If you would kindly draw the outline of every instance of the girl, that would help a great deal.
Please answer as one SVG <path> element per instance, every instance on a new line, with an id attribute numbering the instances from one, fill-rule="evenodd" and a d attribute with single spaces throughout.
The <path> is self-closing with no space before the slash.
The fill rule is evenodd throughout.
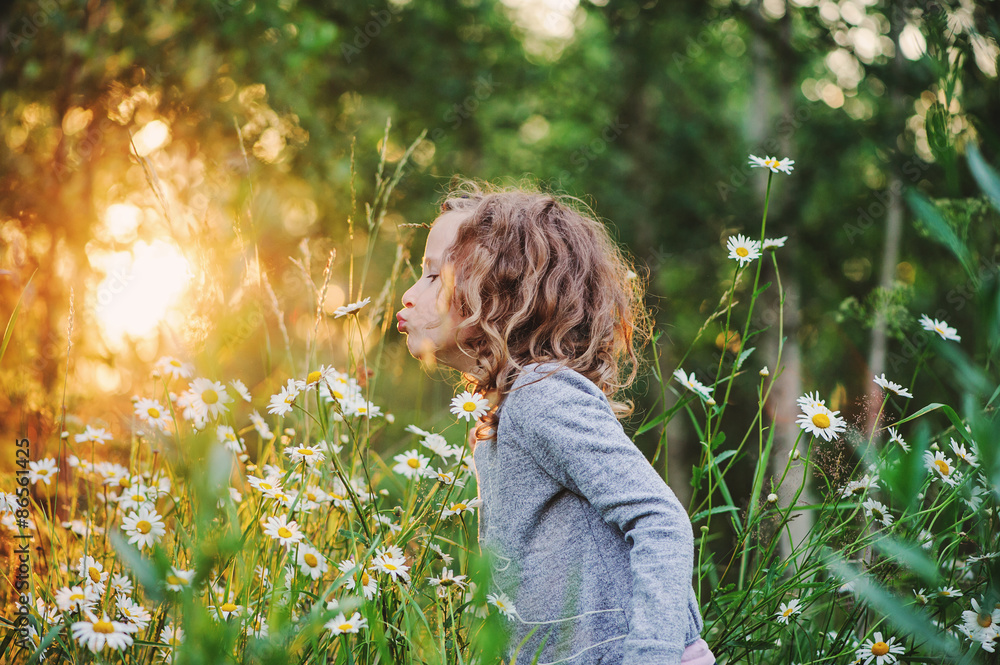
<path id="1" fill-rule="evenodd" d="M 470 436 L 480 500 L 479 541 L 493 563 L 493 584 L 507 596 L 505 612 L 510 619 L 508 658 L 520 647 L 517 662 L 578 665 L 710 665 L 716 661 L 700 635 L 703 625 L 692 583 L 693 531 L 689 516 L 667 485 L 625 433 L 618 419 L 632 412 L 632 404 L 613 401 L 607 395 L 632 383 L 639 367 L 635 346 L 648 340 L 649 321 L 639 280 L 601 222 L 570 204 L 579 199 L 542 193 L 532 186 L 502 188 L 474 181 L 463 181 L 447 195 L 427 237 L 420 278 L 403 296 L 397 322 L 412 355 L 431 366 L 440 363 L 461 371 L 468 386 L 486 396 L 491 407 Z M 632 368 L 621 382 L 619 363 L 623 356 Z"/>

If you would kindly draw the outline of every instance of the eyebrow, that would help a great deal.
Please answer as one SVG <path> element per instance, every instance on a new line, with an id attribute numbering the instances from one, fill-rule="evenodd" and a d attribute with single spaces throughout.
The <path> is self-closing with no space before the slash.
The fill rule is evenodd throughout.
<path id="1" fill-rule="evenodd" d="M 422 263 L 422 268 L 427 268 L 433 265 L 437 265 L 437 260 L 431 257 L 424 256 Z"/>

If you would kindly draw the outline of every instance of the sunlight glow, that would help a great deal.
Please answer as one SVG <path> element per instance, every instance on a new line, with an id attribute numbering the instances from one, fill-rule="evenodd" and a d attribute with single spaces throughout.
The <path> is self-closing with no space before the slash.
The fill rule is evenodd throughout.
<path id="1" fill-rule="evenodd" d="M 143 157 L 147 156 L 165 144 L 170 139 L 170 131 L 168 125 L 160 120 L 153 120 L 147 124 L 132 137 L 135 144 L 136 154 Z"/>
<path id="2" fill-rule="evenodd" d="M 108 342 L 119 347 L 127 337 L 139 338 L 149 335 L 177 301 L 192 276 L 188 263 L 176 246 L 157 238 L 150 245 L 143 241 L 138 242 L 130 252 L 120 252 L 109 255 L 105 264 L 98 267 L 107 271 L 107 275 L 97 288 L 95 309 L 101 330 Z"/>

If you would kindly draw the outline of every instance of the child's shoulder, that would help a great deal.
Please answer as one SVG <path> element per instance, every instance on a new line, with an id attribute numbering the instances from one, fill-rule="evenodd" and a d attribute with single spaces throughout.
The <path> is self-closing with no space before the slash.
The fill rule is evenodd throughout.
<path id="1" fill-rule="evenodd" d="M 538 400 L 550 397 L 558 397 L 562 394 L 582 391 L 595 396 L 603 396 L 603 392 L 593 381 L 578 371 L 561 363 L 549 361 L 527 363 L 520 372 L 511 387 L 508 397 L 519 393 L 518 400 L 525 399 Z"/>

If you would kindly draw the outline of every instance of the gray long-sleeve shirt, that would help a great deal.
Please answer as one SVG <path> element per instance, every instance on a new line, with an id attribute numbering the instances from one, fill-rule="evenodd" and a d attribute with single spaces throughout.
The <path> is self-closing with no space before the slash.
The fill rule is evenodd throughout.
<path id="1" fill-rule="evenodd" d="M 703 625 L 692 583 L 694 540 L 691 520 L 670 488 L 625 433 L 603 392 L 587 377 L 566 367 L 543 379 L 557 364 L 532 362 L 520 374 L 499 409 L 497 439 L 476 444 L 474 459 L 481 507 L 479 518 L 480 547 L 494 555 L 493 590 L 505 592 L 515 605 L 508 626 L 511 640 L 507 658 L 534 627 L 538 628 L 519 651 L 517 663 L 530 664 L 544 637 L 549 636 L 537 662 L 573 665 L 678 665 L 684 648 L 698 639 Z"/>

